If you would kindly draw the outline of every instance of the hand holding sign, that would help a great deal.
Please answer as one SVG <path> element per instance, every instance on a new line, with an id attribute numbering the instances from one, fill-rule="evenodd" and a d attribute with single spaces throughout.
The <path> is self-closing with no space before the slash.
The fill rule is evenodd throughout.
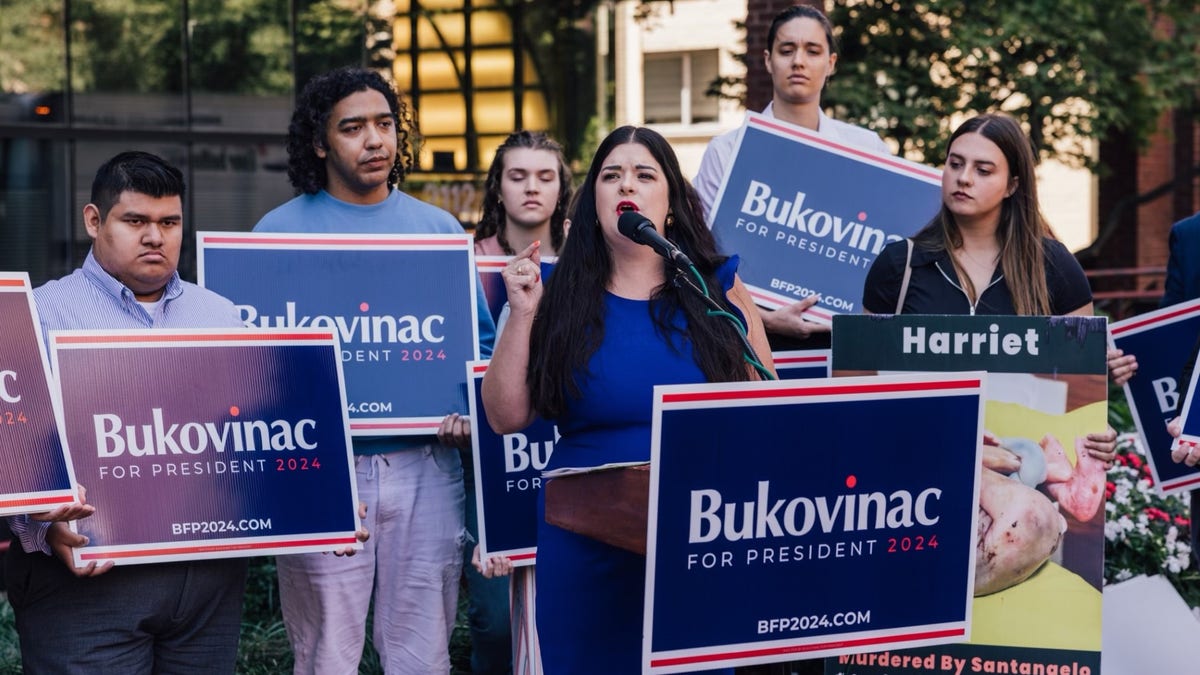
<path id="1" fill-rule="evenodd" d="M 76 577 L 91 577 L 103 574 L 110 570 L 115 564 L 113 560 L 109 560 L 101 564 L 94 560 L 81 567 L 76 567 L 74 559 L 75 551 L 88 545 L 90 540 L 87 536 L 71 531 L 64 522 L 56 522 L 51 524 L 46 534 L 46 542 L 53 552 Z"/>
<path id="2" fill-rule="evenodd" d="M 44 522 L 65 522 L 88 517 L 94 513 L 95 508 L 86 503 L 86 488 L 82 485 L 78 485 L 78 503 L 74 503 L 62 505 L 49 512 L 31 515 L 30 520 Z"/>
<path id="3" fill-rule="evenodd" d="M 437 437 L 440 443 L 459 449 L 469 449 L 471 445 L 471 438 L 470 417 L 452 413 L 444 418 L 437 433 Z"/>
<path id="4" fill-rule="evenodd" d="M 1137 362 L 1136 357 L 1132 354 L 1125 354 L 1122 350 L 1113 348 L 1108 350 L 1107 355 L 1107 365 L 1111 378 L 1113 384 L 1119 386 L 1124 385 L 1137 371 Z"/>
<path id="5" fill-rule="evenodd" d="M 1182 463 L 1190 467 L 1195 467 L 1200 460 L 1200 453 L 1195 443 L 1181 442 L 1171 450 L 1171 459 L 1176 463 Z M 1167 431 L 1173 439 L 1178 439 L 1182 433 L 1182 422 L 1180 417 L 1176 417 L 1167 424 Z"/>
<path id="6" fill-rule="evenodd" d="M 760 308 L 760 314 L 765 328 L 768 333 L 778 334 L 801 339 L 807 339 L 818 333 L 830 333 L 830 325 L 811 321 L 804 318 L 805 312 L 819 301 L 819 294 L 812 294 L 800 301 L 785 305 L 776 310 L 769 310 Z"/>

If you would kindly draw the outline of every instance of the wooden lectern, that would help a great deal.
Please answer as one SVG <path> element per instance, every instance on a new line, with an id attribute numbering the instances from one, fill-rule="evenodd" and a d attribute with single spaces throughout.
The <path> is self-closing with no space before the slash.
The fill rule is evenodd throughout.
<path id="1" fill-rule="evenodd" d="M 602 470 L 553 478 L 544 484 L 546 522 L 565 529 L 644 556 L 646 547 L 649 489 L 649 464 Z"/>

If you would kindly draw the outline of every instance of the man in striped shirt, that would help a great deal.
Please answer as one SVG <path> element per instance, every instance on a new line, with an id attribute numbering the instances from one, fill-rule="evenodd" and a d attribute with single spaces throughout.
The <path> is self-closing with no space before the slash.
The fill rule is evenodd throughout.
<path id="1" fill-rule="evenodd" d="M 72 548 L 86 545 L 88 539 L 69 530 L 67 521 L 89 516 L 95 508 L 82 503 L 61 507 L 49 513 L 8 519 L 17 538 L 6 557 L 6 581 L 15 615 L 25 673 L 114 672 L 231 673 L 235 667 L 246 566 L 245 558 L 123 566 L 73 567 Z M 185 189 L 182 173 L 158 157 L 144 152 L 123 152 L 98 169 L 82 218 L 93 245 L 81 269 L 33 290 L 44 337 L 56 329 L 224 328 L 241 326 L 237 310 L 228 299 L 180 279 L 177 269 L 183 236 L 183 197 Z M 171 373 L 149 372 L 134 374 L 140 378 L 172 377 Z"/>

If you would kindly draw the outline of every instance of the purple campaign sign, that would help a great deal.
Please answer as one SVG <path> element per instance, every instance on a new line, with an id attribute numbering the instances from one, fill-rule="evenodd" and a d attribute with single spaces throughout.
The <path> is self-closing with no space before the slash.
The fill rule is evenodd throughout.
<path id="1" fill-rule="evenodd" d="M 533 565 L 536 557 L 537 501 L 542 485 L 542 474 L 557 442 L 557 428 L 551 423 L 538 418 L 528 427 L 517 433 L 498 435 L 490 429 L 481 398 L 481 384 L 489 362 L 479 361 L 467 364 L 468 374 L 474 388 L 470 412 L 481 559 L 499 555 L 510 557 L 515 566 Z"/>
<path id="2" fill-rule="evenodd" d="M 1137 357 L 1138 373 L 1124 385 L 1125 394 L 1149 460 L 1152 474 L 1158 487 L 1166 494 L 1200 487 L 1200 469 L 1173 462 L 1170 457 L 1174 439 L 1167 433 L 1166 423 L 1180 413 L 1180 399 L 1183 393 L 1178 380 L 1200 334 L 1200 300 L 1191 300 L 1109 325 L 1109 333 L 1114 346 Z M 1200 416 L 1188 415 L 1192 418 L 1190 434 L 1195 435 Z"/>
<path id="3" fill-rule="evenodd" d="M 51 377 L 28 275 L 24 273 L 0 273 L 0 322 L 3 338 L 0 342 L 0 458 L 0 515 L 44 512 L 75 501 L 73 470 L 61 440 L 62 434 L 50 388 Z"/>
<path id="4" fill-rule="evenodd" d="M 735 148 L 735 155 L 710 214 L 710 224 L 723 253 L 741 255 L 740 275 L 757 303 L 773 310 L 815 293 L 822 299 L 806 313 L 807 318 L 828 324 L 835 313 L 860 313 L 863 287 L 868 269 L 885 244 L 914 234 L 936 213 L 940 205 L 940 171 L 895 157 L 838 144 L 807 130 L 749 112 Z"/>
<path id="5" fill-rule="evenodd" d="M 230 233 L 199 232 L 198 237 L 199 283 L 236 302 L 247 327 L 303 328 L 312 327 L 337 331 L 342 346 L 351 430 L 354 435 L 435 435 L 443 418 L 451 412 L 467 413 L 467 394 L 463 363 L 479 358 L 474 255 L 469 235 L 361 235 Z"/>
<path id="6" fill-rule="evenodd" d="M 773 352 L 772 356 L 778 377 L 782 379 L 801 379 L 824 378 L 830 377 L 830 369 L 831 349 L 823 350 L 798 350 Z"/>
<path id="7" fill-rule="evenodd" d="M 71 526 L 91 539 L 89 546 L 75 551 L 76 566 L 111 560 L 120 564 L 338 550 L 356 544 L 357 500 L 337 338 L 328 330 L 226 330 L 54 331 L 51 345 L 65 422 L 67 447 L 96 514 Z"/>
<path id="8" fill-rule="evenodd" d="M 643 672 L 667 673 L 961 641 L 969 636 L 975 557 L 984 373 L 959 373 L 656 387 L 651 460 Z M 875 438 L 858 433 L 866 422 L 887 432 Z"/>

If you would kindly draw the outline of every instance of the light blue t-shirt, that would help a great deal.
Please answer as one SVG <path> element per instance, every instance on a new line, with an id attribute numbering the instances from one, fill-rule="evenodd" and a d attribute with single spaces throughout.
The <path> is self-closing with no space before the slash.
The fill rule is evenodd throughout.
<path id="1" fill-rule="evenodd" d="M 254 232 L 291 233 L 421 234 L 461 234 L 465 232 L 458 220 L 444 210 L 415 198 L 394 188 L 382 202 L 367 205 L 354 204 L 337 199 L 324 190 L 314 194 L 302 194 L 267 213 L 254 228 Z M 430 436 L 407 436 L 373 439 L 355 438 L 354 447 L 355 454 L 378 454 L 430 443 Z M 481 358 L 490 358 L 495 336 L 495 328 L 481 284 L 477 278 L 477 318 Z"/>

